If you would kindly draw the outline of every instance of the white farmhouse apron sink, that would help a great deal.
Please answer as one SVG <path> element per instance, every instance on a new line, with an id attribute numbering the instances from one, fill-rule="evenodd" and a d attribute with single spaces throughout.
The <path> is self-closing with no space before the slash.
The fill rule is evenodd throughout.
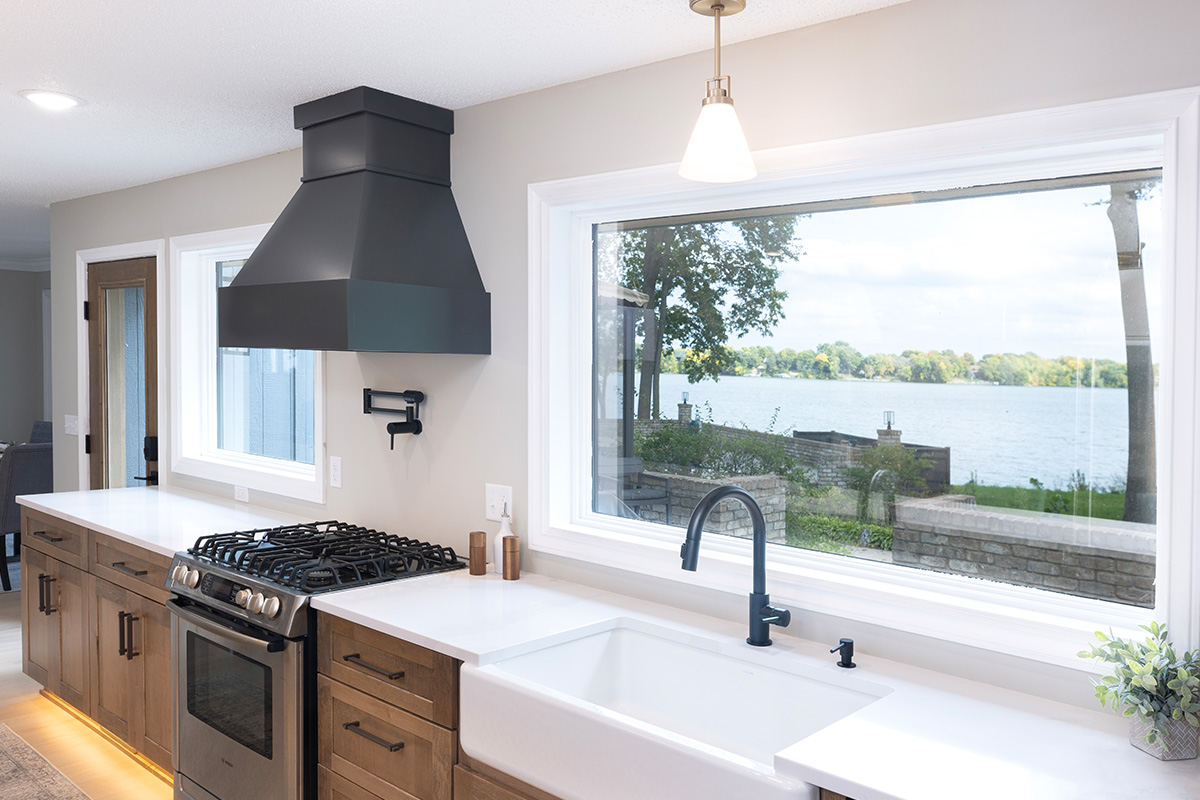
<path id="1" fill-rule="evenodd" d="M 792 653 L 691 634 L 639 620 L 612 620 L 599 630 L 592 626 L 573 638 L 483 666 L 464 665 L 461 673 L 460 742 L 467 755 L 566 800 L 625 800 L 638 797 L 687 800 L 750 798 L 757 800 L 817 800 L 815 786 L 775 776 L 774 754 L 887 694 L 890 689 Z"/>

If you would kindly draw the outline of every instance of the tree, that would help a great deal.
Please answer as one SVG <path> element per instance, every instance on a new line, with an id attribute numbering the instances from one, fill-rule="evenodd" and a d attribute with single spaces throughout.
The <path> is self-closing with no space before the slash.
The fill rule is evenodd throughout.
<path id="1" fill-rule="evenodd" d="M 1154 523 L 1156 517 L 1156 452 L 1154 418 L 1154 376 L 1145 288 L 1143 276 L 1140 236 L 1136 205 L 1138 197 L 1149 191 L 1147 184 L 1140 182 L 1123 182 L 1110 185 L 1111 198 L 1106 211 L 1114 232 L 1126 344 L 1126 370 L 1129 430 L 1127 476 L 1124 515 L 1126 521 Z"/>
<path id="2" fill-rule="evenodd" d="M 643 343 L 641 360 L 637 418 L 658 417 L 661 401 L 658 387 L 664 345 L 679 345 L 690 351 L 682 366 L 691 383 L 732 371 L 737 362 L 736 354 L 726 347 L 728 340 L 755 330 L 767 335 L 784 316 L 783 305 L 787 293 L 776 288 L 780 264 L 799 257 L 800 251 L 795 232 L 796 214 L 729 221 L 653 227 L 624 232 L 620 257 L 621 283 L 650 297 L 640 316 L 639 329 Z"/>

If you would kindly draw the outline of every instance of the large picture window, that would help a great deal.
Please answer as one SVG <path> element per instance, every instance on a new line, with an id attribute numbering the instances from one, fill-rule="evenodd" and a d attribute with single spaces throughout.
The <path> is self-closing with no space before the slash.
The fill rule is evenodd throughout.
<path id="1" fill-rule="evenodd" d="M 768 542 L 1146 607 L 1154 607 L 1157 490 L 1155 455 L 1161 277 L 1161 170 L 1142 170 L 679 217 L 595 225 L 594 287 L 594 512 L 684 528 L 701 495 L 726 482 L 748 488 L 767 514 Z M 720 535 L 749 536 L 745 512 L 731 503 L 710 517 L 709 529 Z"/>
<path id="2" fill-rule="evenodd" d="M 1200 546 L 1195 539 L 1194 487 L 1200 478 L 1197 365 L 1200 361 L 1200 167 L 1200 95 L 1187 90 L 779 149 L 763 155 L 757 181 L 718 187 L 682 181 L 672 166 L 534 184 L 530 188 L 530 548 L 569 563 L 601 564 L 617 572 L 744 597 L 750 586 L 748 526 L 736 506 L 710 514 L 696 573 L 680 569 L 684 528 L 699 498 L 720 483 L 740 484 L 757 498 L 768 524 L 767 579 L 774 605 L 869 624 L 1075 668 L 1082 640 L 1099 628 L 1129 634 L 1152 619 L 1165 620 L 1183 646 L 1200 646 Z"/>
<path id="3" fill-rule="evenodd" d="M 172 387 L 177 411 L 172 425 L 172 466 L 176 472 L 304 499 L 324 501 L 322 355 L 311 351 L 218 347 L 216 332 L 216 289 L 230 283 L 269 226 L 256 227 L 172 239 L 173 319 L 177 321 Z"/>

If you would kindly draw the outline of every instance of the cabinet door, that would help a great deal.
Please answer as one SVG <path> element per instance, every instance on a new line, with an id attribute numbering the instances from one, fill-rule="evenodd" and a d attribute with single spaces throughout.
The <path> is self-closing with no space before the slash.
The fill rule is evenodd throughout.
<path id="1" fill-rule="evenodd" d="M 165 605 L 146 598 L 140 598 L 140 610 L 133 624 L 135 649 L 136 654 L 132 663 L 139 666 L 137 677 L 141 684 L 140 699 L 140 713 L 135 715 L 136 726 L 133 746 L 168 772 L 171 768 L 171 751 L 173 739 L 173 705 L 171 659 L 171 625 L 170 614 Z"/>
<path id="2" fill-rule="evenodd" d="M 455 733 L 319 674 L 318 679 L 318 761 L 334 772 L 385 800 L 452 800 L 452 770 L 457 751 L 457 737 Z"/>
<path id="3" fill-rule="evenodd" d="M 89 659 L 89 609 L 88 574 L 79 568 L 52 560 L 56 579 L 50 594 L 54 599 L 59 628 L 59 650 L 57 682 L 52 691 L 60 697 L 87 714 L 89 707 L 90 690 Z"/>
<path id="4" fill-rule="evenodd" d="M 56 615 L 44 613 L 44 580 L 53 576 L 49 559 L 45 554 L 24 546 L 21 551 L 22 607 L 22 664 L 24 673 L 44 687 L 49 688 L 52 674 L 57 672 L 58 643 L 59 639 L 58 619 Z"/>
<path id="5" fill-rule="evenodd" d="M 121 587 L 93 577 L 94 591 L 94 608 L 91 620 L 96 645 L 93 675 L 93 707 L 90 716 L 121 739 L 132 744 L 130 722 L 133 712 L 135 685 L 132 662 L 129 658 L 129 627 L 125 616 L 132 611 L 130 601 L 136 597 Z M 139 652 L 135 643 L 133 652 Z"/>

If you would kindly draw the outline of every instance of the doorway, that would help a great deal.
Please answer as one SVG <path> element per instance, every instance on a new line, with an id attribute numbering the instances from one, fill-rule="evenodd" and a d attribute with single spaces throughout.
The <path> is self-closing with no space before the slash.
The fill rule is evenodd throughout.
<path id="1" fill-rule="evenodd" d="M 158 458 L 156 258 L 151 257 L 91 263 L 87 267 L 87 298 L 90 430 L 86 446 L 92 490 L 157 484 Z"/>

